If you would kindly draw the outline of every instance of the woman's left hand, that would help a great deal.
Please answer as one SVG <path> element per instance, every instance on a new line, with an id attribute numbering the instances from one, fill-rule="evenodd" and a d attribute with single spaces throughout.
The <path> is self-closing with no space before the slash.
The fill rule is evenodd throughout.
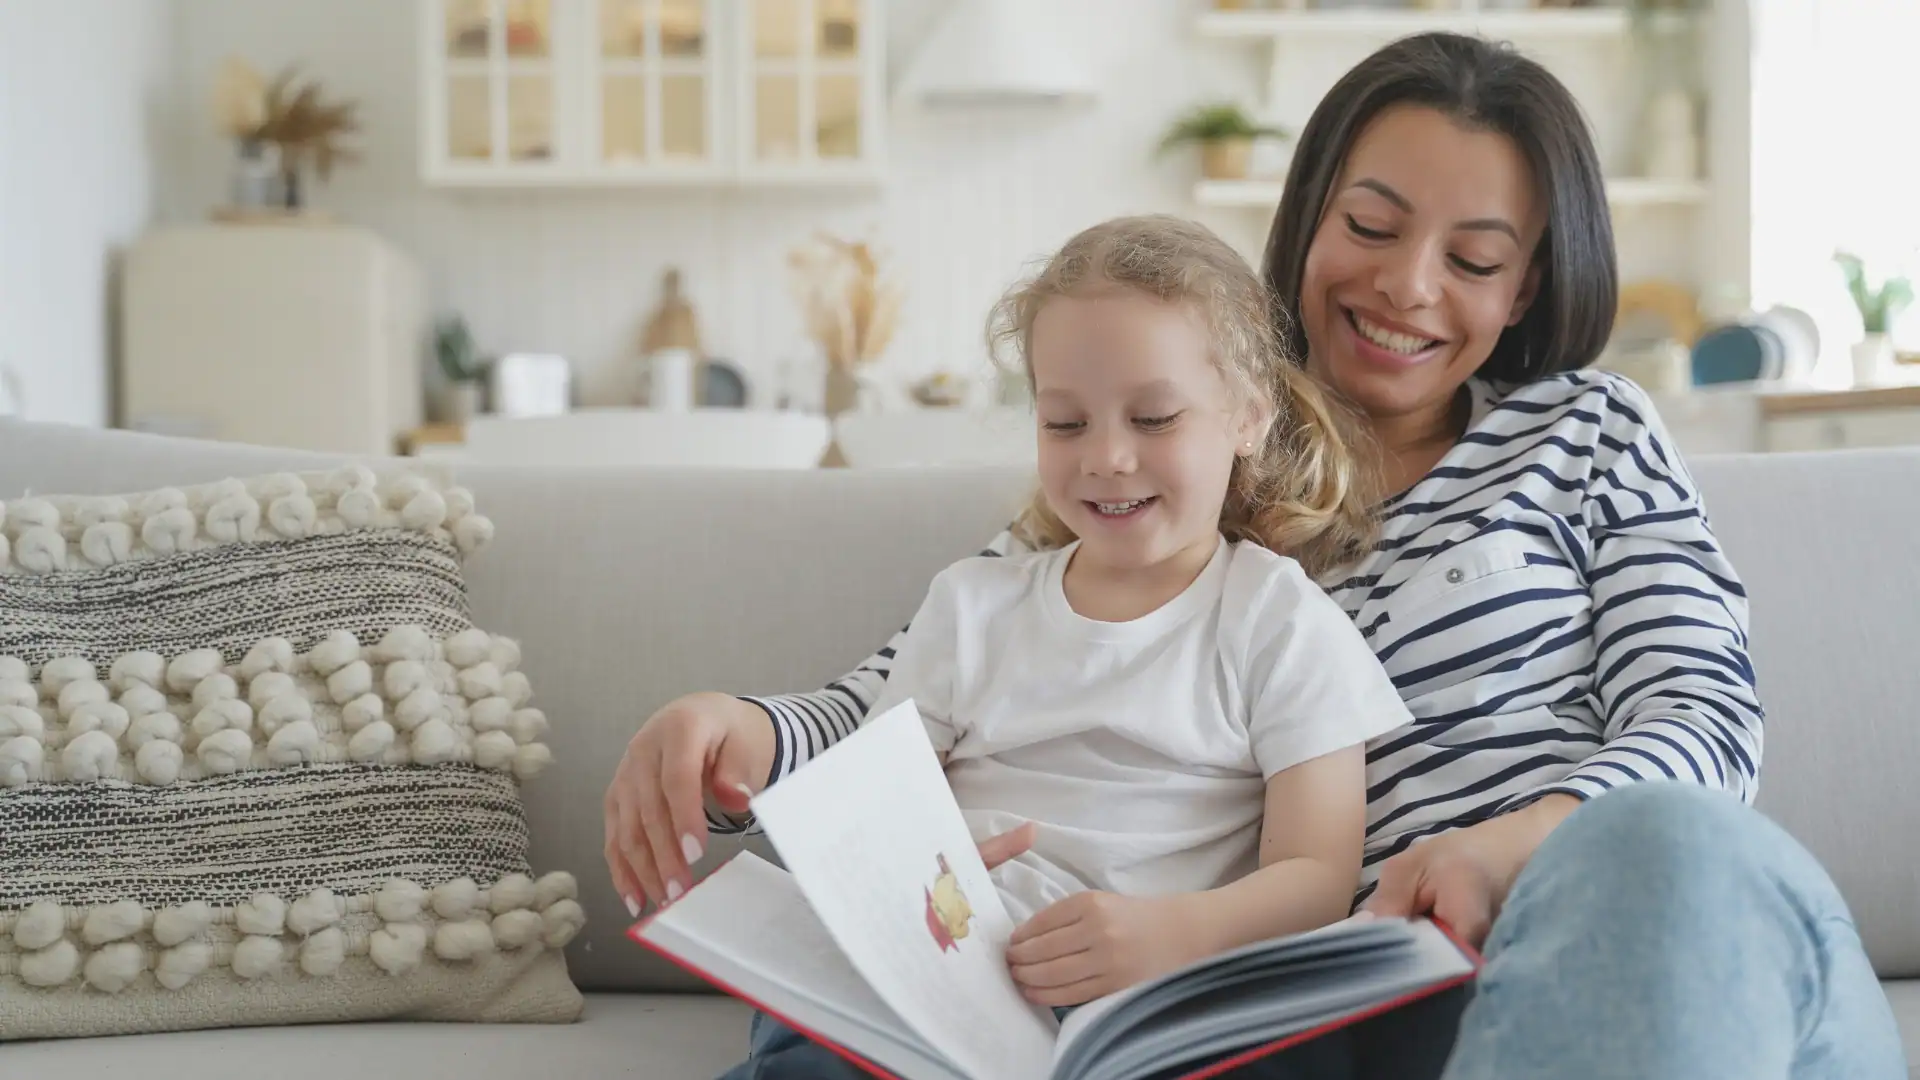
<path id="1" fill-rule="evenodd" d="M 1379 916 L 1433 916 L 1476 949 L 1481 947 L 1513 883 L 1538 845 L 1581 801 L 1569 795 L 1551 794 L 1517 811 L 1413 845 L 1384 863 L 1376 890 L 1361 908 Z"/>
<path id="2" fill-rule="evenodd" d="M 1179 912 L 1180 897 L 1129 897 L 1107 892 L 1080 892 L 1048 906 L 1014 931 L 1006 955 L 1014 979 L 1030 1002 L 1051 1007 L 1078 1005 L 1174 969 L 1198 958 L 1197 923 Z"/>

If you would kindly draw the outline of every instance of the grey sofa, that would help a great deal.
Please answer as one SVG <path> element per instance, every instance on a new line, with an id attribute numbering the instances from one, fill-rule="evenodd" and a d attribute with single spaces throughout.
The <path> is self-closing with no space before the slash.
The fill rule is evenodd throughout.
<path id="1" fill-rule="evenodd" d="M 981 545 L 1017 506 L 1026 478 L 1009 471 L 840 470 L 800 473 L 455 468 L 498 527 L 498 539 L 468 569 L 480 623 L 519 638 L 559 763 L 528 789 L 536 866 L 578 874 L 589 927 L 569 948 L 569 966 L 588 1003 L 580 1023 L 552 1028 L 390 1024 L 332 1028 L 233 1029 L 170 1035 L 0 1046 L 0 1076 L 54 1080 L 384 1076 L 710 1078 L 745 1053 L 747 1010 L 655 960 L 623 937 L 628 918 L 605 878 L 600 797 L 634 727 L 661 703 L 692 689 L 772 692 L 816 686 L 858 661 L 910 615 L 935 570 Z M 1920 451 L 1704 459 L 1694 463 L 1718 531 L 1753 595 L 1753 653 L 1769 713 L 1760 804 L 1821 857 L 1846 893 L 1910 1043 L 1920 1030 L 1920 853 L 1905 832 L 1920 816 L 1920 790 L 1910 772 L 1920 760 L 1920 567 L 1913 538 L 1920 530 Z M 0 422 L 0 499 L 23 491 L 115 493 L 326 462 L 308 455 L 91 430 Z M 725 842 L 708 853 L 707 868 L 739 849 Z"/>

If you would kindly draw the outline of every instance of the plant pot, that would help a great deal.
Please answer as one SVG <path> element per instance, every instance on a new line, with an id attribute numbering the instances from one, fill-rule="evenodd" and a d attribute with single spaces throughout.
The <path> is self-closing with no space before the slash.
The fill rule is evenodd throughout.
<path id="1" fill-rule="evenodd" d="M 478 381 L 464 380 L 455 382 L 445 382 L 438 388 L 434 403 L 434 411 L 439 422 L 452 425 L 463 425 L 480 412 L 482 388 Z"/>
<path id="2" fill-rule="evenodd" d="M 1201 146 L 1201 164 L 1203 176 L 1208 179 L 1219 180 L 1234 180 L 1246 178 L 1249 173 L 1254 140 L 1247 138 L 1227 138 L 1205 141 Z"/>
<path id="3" fill-rule="evenodd" d="M 1885 334 L 1869 334 L 1852 345 L 1852 370 L 1854 386 L 1869 386 L 1884 380 L 1892 364 L 1893 352 L 1890 340 Z"/>

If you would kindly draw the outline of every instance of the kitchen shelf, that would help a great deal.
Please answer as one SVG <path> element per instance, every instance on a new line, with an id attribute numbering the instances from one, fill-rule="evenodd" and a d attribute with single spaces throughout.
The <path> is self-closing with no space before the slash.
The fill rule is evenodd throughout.
<path id="1" fill-rule="evenodd" d="M 1670 181 L 1635 178 L 1617 178 L 1607 181 L 1608 200 L 1615 208 L 1695 205 L 1705 201 L 1708 189 L 1704 182 Z M 1277 179 L 1222 180 L 1202 181 L 1195 186 L 1193 198 L 1198 205 L 1220 208 L 1249 208 L 1272 210 L 1280 202 L 1284 181 Z"/>
<path id="2" fill-rule="evenodd" d="M 1197 31 L 1204 38 L 1262 40 L 1311 36 L 1379 37 L 1390 38 L 1431 30 L 1453 31 L 1506 40 L 1535 40 L 1553 38 L 1606 38 L 1627 36 L 1633 25 L 1633 16 L 1623 7 L 1552 10 L 1450 10 L 1354 8 L 1333 10 L 1210 10 L 1198 16 Z M 1653 17 L 1653 25 L 1662 31 L 1685 27 L 1687 16 L 1677 13 L 1661 13 Z"/>

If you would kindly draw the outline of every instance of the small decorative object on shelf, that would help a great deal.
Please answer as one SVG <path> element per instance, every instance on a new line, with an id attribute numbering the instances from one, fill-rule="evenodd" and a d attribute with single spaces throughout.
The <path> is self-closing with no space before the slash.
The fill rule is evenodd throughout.
<path id="1" fill-rule="evenodd" d="M 684 295 L 682 272 L 677 268 L 669 268 L 662 274 L 660 302 L 650 317 L 643 332 L 641 346 L 643 354 L 650 355 L 661 349 L 678 348 L 700 354 L 702 350 L 696 314 Z"/>
<path id="2" fill-rule="evenodd" d="M 886 274 L 881 256 L 868 243 L 821 236 L 813 243 L 795 250 L 789 257 L 793 287 L 810 337 L 819 345 L 826 361 L 825 411 L 829 417 L 858 408 L 862 397 L 859 369 L 881 358 L 894 335 L 903 292 L 901 285 Z"/>
<path id="3" fill-rule="evenodd" d="M 1877 284 L 1870 282 L 1863 260 L 1852 253 L 1840 250 L 1834 257 L 1845 275 L 1849 293 L 1862 319 L 1864 337 L 1852 346 L 1853 376 L 1856 385 L 1870 385 L 1883 378 L 1892 364 L 1893 352 L 1890 336 L 1891 323 L 1915 298 L 1910 282 L 1904 277 L 1889 277 Z"/>
<path id="4" fill-rule="evenodd" d="M 573 403 L 571 364 L 562 355 L 543 353 L 507 353 L 489 366 L 490 385 L 489 400 L 493 414 L 509 418 L 562 415 L 570 411 Z"/>
<path id="5" fill-rule="evenodd" d="M 441 320 L 435 328 L 435 353 L 443 380 L 436 395 L 436 421 L 447 425 L 463 425 L 480 411 L 486 368 L 465 321 L 461 316 L 454 315 Z"/>
<path id="6" fill-rule="evenodd" d="M 229 57 L 216 81 L 214 109 L 222 133 L 236 141 L 237 151 L 233 183 L 235 204 L 247 207 L 273 205 L 296 211 L 305 205 L 301 173 L 310 164 L 323 183 L 329 179 L 335 164 L 360 161 L 357 151 L 336 144 L 340 137 L 358 131 L 355 102 L 324 103 L 317 82 L 294 87 L 295 70 L 286 69 L 269 84 L 246 61 Z M 267 178 L 269 168 L 276 173 L 277 185 Z"/>
<path id="7" fill-rule="evenodd" d="M 952 372 L 937 372 L 913 384 L 910 392 L 913 399 L 923 407 L 936 408 L 954 408 L 966 404 L 971 388 L 965 380 Z"/>
<path id="8" fill-rule="evenodd" d="M 1181 145 L 1192 143 L 1200 146 L 1202 173 L 1207 179 L 1245 179 L 1249 174 L 1254 140 L 1261 138 L 1288 139 L 1292 133 L 1283 127 L 1258 122 L 1238 105 L 1230 102 L 1216 102 L 1197 106 L 1179 118 L 1163 138 L 1156 153 L 1162 155 Z"/>
<path id="9" fill-rule="evenodd" d="M 695 312 L 682 293 L 682 276 L 678 268 L 670 268 L 663 274 L 660 303 L 649 319 L 642 335 L 641 350 L 646 367 L 647 401 L 649 407 L 665 411 L 685 412 L 696 406 L 698 370 L 704 357 Z"/>
<path id="10" fill-rule="evenodd" d="M 751 404 L 752 392 L 745 373 L 740 367 L 723 358 L 707 357 L 702 361 L 697 390 L 699 404 L 706 408 L 746 408 Z"/>

